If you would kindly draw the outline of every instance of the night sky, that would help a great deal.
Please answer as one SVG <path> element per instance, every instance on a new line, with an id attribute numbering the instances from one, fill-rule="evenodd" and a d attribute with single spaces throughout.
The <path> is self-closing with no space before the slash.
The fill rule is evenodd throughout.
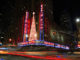
<path id="1" fill-rule="evenodd" d="M 64 29 L 67 28 L 63 25 L 61 24 L 65 22 L 61 22 L 60 20 L 61 16 L 63 13 L 63 11 L 67 11 L 65 12 L 69 13 L 70 17 L 71 17 L 71 21 L 72 27 L 69 27 L 73 29 L 70 31 L 74 31 L 72 32 L 77 31 L 76 25 L 75 22 L 75 18 L 80 16 L 80 5 L 79 0 L 54 0 L 54 5 L 53 3 L 54 7 L 54 10 L 53 8 L 54 12 L 54 19 L 57 24 L 61 27 L 64 27 Z M 69 25 L 65 23 L 67 26 L 68 28 L 69 26 Z M 61 25 L 63 26 L 60 26 Z"/>
<path id="2" fill-rule="evenodd" d="M 0 1 L 0 32 L 3 32 L 6 31 L 11 26 L 13 27 L 13 25 L 17 25 L 18 21 L 20 17 L 23 16 L 22 11 L 24 13 L 24 12 L 26 8 L 29 8 L 27 6 L 31 4 L 29 2 L 30 2 L 30 0 L 27 0 L 27 1 L 21 1 L 21 0 L 2 0 Z M 26 7 L 24 6 L 27 5 Z M 28 2 L 26 3 L 26 2 Z M 25 3 L 24 3 L 25 2 Z M 28 5 L 27 4 L 28 4 Z M 15 28 L 16 28 L 16 27 Z M 13 29 L 14 29 L 14 28 Z"/>
<path id="3" fill-rule="evenodd" d="M 66 10 L 71 14 L 74 16 L 80 16 L 80 5 L 79 0 L 54 0 L 54 6 L 55 10 L 54 8 L 54 13 L 56 13 L 56 15 L 61 14 L 61 11 Z"/>
<path id="4" fill-rule="evenodd" d="M 31 7 L 28 7 L 28 5 L 31 6 L 31 0 L 22 0 L 24 1 L 18 0 L 1 0 L 0 3 L 0 34 L 2 30 L 3 31 L 6 31 L 10 25 L 15 25 L 15 21 L 16 23 L 18 19 L 19 20 L 20 17 L 23 16 L 25 10 L 27 9 L 31 11 Z M 71 16 L 76 17 L 76 16 L 80 16 L 80 2 L 76 0 L 53 0 L 55 1 L 51 0 L 49 0 L 53 2 L 53 6 L 52 10 L 53 8 L 53 13 L 56 21 L 58 22 L 59 21 L 59 17 L 61 13 L 63 10 L 67 10 L 71 15 Z M 37 0 L 38 1 L 33 0 L 38 3 L 37 4 L 38 6 L 39 1 Z"/>
<path id="5" fill-rule="evenodd" d="M 0 3 L 0 30 L 3 31 L 7 29 L 10 24 L 11 20 L 11 18 L 10 20 L 12 13 L 11 15 L 12 9 L 14 9 L 14 4 L 12 4 L 13 2 L 12 0 L 11 3 L 7 0 L 1 0 Z"/>

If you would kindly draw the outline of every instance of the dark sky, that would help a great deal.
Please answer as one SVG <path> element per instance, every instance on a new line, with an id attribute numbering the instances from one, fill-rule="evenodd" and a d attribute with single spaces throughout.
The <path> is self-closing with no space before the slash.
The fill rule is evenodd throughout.
<path id="1" fill-rule="evenodd" d="M 1 0 L 0 3 L 0 31 L 5 31 L 11 24 L 15 25 L 14 24 L 18 18 L 22 16 L 21 14 L 24 14 L 22 13 L 26 10 L 27 7 L 29 11 L 30 9 L 32 8 L 27 6 L 29 5 L 30 7 L 31 3 L 31 0 L 22 0 L 24 1 L 18 0 Z M 53 2 L 53 7 L 54 5 L 53 11 L 54 9 L 53 13 L 54 11 L 53 15 L 54 13 L 56 20 L 57 18 L 61 13 L 61 11 L 65 10 L 64 9 L 68 10 L 71 15 L 74 16 L 80 16 L 80 2 L 77 0 L 53 0 L 55 1 L 52 0 Z M 35 2 L 39 3 L 40 2 L 35 0 Z M 26 5 L 26 8 L 25 7 Z M 17 18 L 17 19 L 16 20 L 16 18 Z M 50 0 L 50 1 L 51 1 L 51 0 Z"/>
<path id="2" fill-rule="evenodd" d="M 56 10 L 57 11 L 61 11 L 65 9 L 67 9 L 67 10 L 71 12 L 69 13 L 73 13 L 75 15 L 76 13 L 76 17 L 78 14 L 80 17 L 80 5 L 79 0 L 54 0 L 54 6 Z"/>
<path id="3" fill-rule="evenodd" d="M 33 12 L 31 11 L 36 10 L 34 11 L 39 10 L 40 2 L 40 0 L 1 0 L 0 3 L 0 33 L 1 31 L 5 31 L 11 26 L 9 25 L 13 26 L 12 25 L 16 25 L 16 23 L 17 23 L 22 20 L 19 19 L 21 19 L 27 9 L 29 12 Z M 51 2 L 52 0 L 51 0 L 47 2 L 49 5 Z M 50 8 L 48 5 L 47 5 L 50 9 L 52 9 L 50 4 Z M 48 10 L 47 11 L 50 13 L 50 11 Z M 45 3 L 46 5 L 46 2 L 44 2 Z M 45 8 L 48 9 L 47 7 Z M 46 1 L 47 0 L 45 0 L 45 1 Z M 39 14 L 39 11 L 38 12 Z M 14 27 L 15 27 L 16 26 L 14 26 Z"/>
<path id="4" fill-rule="evenodd" d="M 56 19 L 54 19 L 57 23 L 59 26 L 60 24 L 61 26 L 60 18 L 62 17 L 60 17 L 63 13 L 61 12 L 65 11 L 68 12 L 71 18 L 71 21 L 72 27 L 71 27 L 74 32 L 76 30 L 75 19 L 77 16 L 80 16 L 80 5 L 79 0 L 54 0 L 54 18 Z M 65 26 L 65 25 L 62 25 L 62 26 L 66 27 Z M 63 23 L 64 23 L 64 22 L 63 21 Z M 66 23 L 65 22 L 65 24 L 66 24 Z M 68 26 L 69 26 L 69 25 L 68 24 Z"/>
<path id="5" fill-rule="evenodd" d="M 10 16 L 11 18 L 10 12 L 11 12 L 13 8 L 12 4 L 13 5 L 12 3 L 14 2 L 10 3 L 9 2 L 8 0 L 1 0 L 0 3 L 0 30 L 4 30 L 5 29 L 9 26 L 10 22 Z"/>

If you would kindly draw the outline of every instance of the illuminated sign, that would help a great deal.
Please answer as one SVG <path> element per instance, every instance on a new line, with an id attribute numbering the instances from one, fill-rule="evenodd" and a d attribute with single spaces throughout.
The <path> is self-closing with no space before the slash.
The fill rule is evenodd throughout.
<path id="1" fill-rule="evenodd" d="M 65 49 L 69 49 L 68 45 L 67 47 L 66 45 Z"/>
<path id="2" fill-rule="evenodd" d="M 56 49 L 57 48 L 60 48 L 62 46 L 59 44 L 55 44 Z"/>
<path id="3" fill-rule="evenodd" d="M 25 36 L 29 34 L 27 33 L 28 29 L 28 18 L 29 12 L 26 12 L 26 16 L 24 24 L 24 30 L 23 41 L 25 42 L 26 41 L 28 37 Z"/>
<path id="4" fill-rule="evenodd" d="M 65 49 L 66 47 L 63 45 L 61 45 L 61 48 Z"/>
<path id="5" fill-rule="evenodd" d="M 31 40 L 33 41 L 29 41 L 30 46 L 31 45 L 36 44 L 35 40 Z"/>
<path id="6" fill-rule="evenodd" d="M 43 4 L 41 4 L 40 9 L 39 22 L 40 35 L 40 40 L 44 40 L 44 19 L 43 8 Z"/>
<path id="7" fill-rule="evenodd" d="M 45 41 L 44 40 L 44 44 L 48 46 L 54 46 L 54 43 L 49 42 Z"/>

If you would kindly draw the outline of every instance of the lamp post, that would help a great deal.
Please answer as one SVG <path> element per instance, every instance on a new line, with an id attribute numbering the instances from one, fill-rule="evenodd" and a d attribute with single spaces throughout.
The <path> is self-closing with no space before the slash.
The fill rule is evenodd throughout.
<path id="1" fill-rule="evenodd" d="M 80 22 L 80 19 L 78 17 L 76 20 L 77 23 Z"/>
<path id="2" fill-rule="evenodd" d="M 76 18 L 76 23 L 77 29 L 77 33 L 78 45 L 80 45 L 80 18 Z"/>

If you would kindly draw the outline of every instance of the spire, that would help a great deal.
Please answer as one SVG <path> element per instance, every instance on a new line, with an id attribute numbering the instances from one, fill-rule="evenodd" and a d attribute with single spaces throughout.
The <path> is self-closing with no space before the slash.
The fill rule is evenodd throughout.
<path id="1" fill-rule="evenodd" d="M 28 26 L 28 20 L 29 12 L 26 12 L 26 15 L 24 25 L 24 29 L 23 40 L 25 42 L 27 40 L 28 36 L 27 30 Z"/>
<path id="2" fill-rule="evenodd" d="M 44 40 L 44 13 L 43 8 L 43 4 L 41 4 L 40 7 L 40 14 L 39 19 L 39 23 L 40 35 L 39 39 L 42 40 Z"/>

